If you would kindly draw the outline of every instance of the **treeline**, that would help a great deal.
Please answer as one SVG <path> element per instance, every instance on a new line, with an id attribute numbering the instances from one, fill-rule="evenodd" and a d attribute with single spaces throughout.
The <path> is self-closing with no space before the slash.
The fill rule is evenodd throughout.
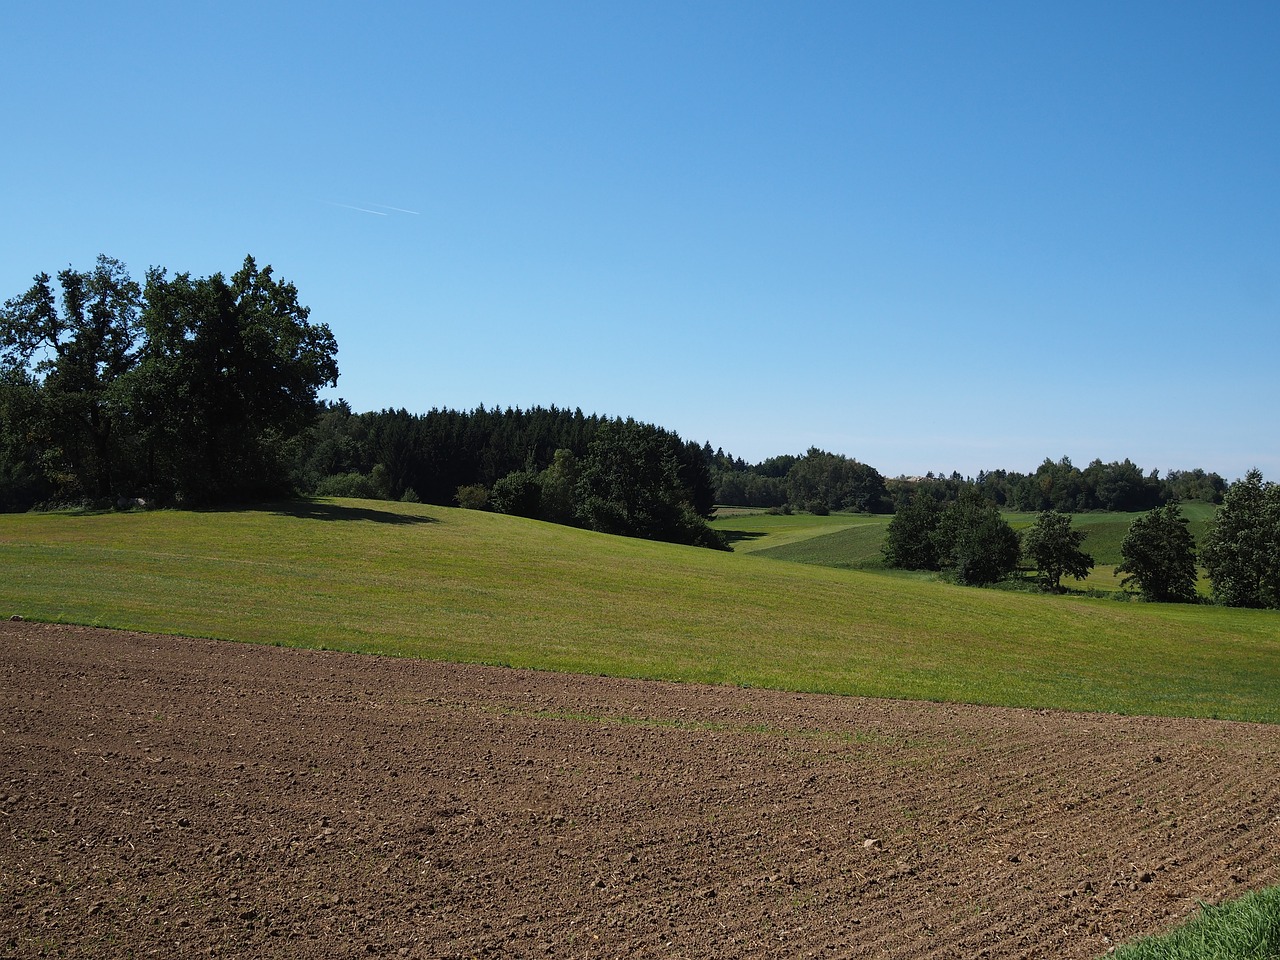
<path id="1" fill-rule="evenodd" d="M 724 541 L 706 525 L 715 503 L 706 449 L 660 427 L 629 419 L 609 418 L 556 408 L 435 410 L 419 415 L 400 409 L 355 414 L 344 401 L 325 406 L 315 424 L 300 439 L 293 474 L 294 485 L 303 493 L 416 501 L 481 509 L 575 525 L 598 531 L 673 542 L 723 548 Z"/>
<path id="2" fill-rule="evenodd" d="M 980 473 L 974 478 L 928 474 L 923 477 L 900 477 L 880 481 L 879 501 L 865 497 L 848 502 L 818 494 L 802 478 L 813 473 L 819 463 L 833 463 L 832 455 L 813 449 L 805 457 L 777 456 L 752 466 L 719 450 L 711 457 L 716 503 L 746 506 L 803 509 L 896 510 L 918 493 L 940 505 L 957 502 L 966 491 L 973 491 L 1000 508 L 1026 512 L 1049 510 L 1065 513 L 1096 511 L 1134 512 L 1152 509 L 1169 502 L 1195 500 L 1220 504 L 1229 485 L 1220 475 L 1199 469 L 1170 471 L 1162 478 L 1157 470 L 1145 472 L 1128 459 L 1108 464 L 1096 459 L 1082 470 L 1065 457 L 1056 462 L 1048 458 L 1030 475 L 1001 469 Z M 828 484 L 827 492 L 840 487 Z"/>

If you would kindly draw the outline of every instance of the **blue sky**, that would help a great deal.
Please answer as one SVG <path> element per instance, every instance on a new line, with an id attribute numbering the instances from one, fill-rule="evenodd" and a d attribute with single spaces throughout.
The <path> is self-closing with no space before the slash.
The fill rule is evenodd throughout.
<path id="1" fill-rule="evenodd" d="M 869 462 L 886 474 L 1033 468 L 1046 457 L 1132 459 L 1146 469 L 1204 467 L 1234 478 L 1253 466 L 1280 480 L 1280 5 L 1275 3 L 589 3 L 41 3 L 0 7 L 0 95 L 7 134 L 0 155 L 0 297 L 18 295 L 38 272 L 90 266 L 98 252 L 122 259 L 139 279 L 152 264 L 199 275 L 234 271 L 248 253 L 289 281 L 339 341 L 340 394 L 356 409 L 555 405 L 651 421 L 753 461 L 815 445 Z"/>

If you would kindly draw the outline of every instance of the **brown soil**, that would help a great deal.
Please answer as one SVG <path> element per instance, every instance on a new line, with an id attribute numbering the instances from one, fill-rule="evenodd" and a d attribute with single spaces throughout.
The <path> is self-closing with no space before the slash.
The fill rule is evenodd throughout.
<path id="1" fill-rule="evenodd" d="M 1096 957 L 1115 942 L 1170 927 L 1208 903 L 1280 881 L 1280 727 L 1219 722 L 1166 720 L 854 699 L 581 677 L 7 622 L 0 626 L 0 955 L 12 956 L 803 957 Z"/>

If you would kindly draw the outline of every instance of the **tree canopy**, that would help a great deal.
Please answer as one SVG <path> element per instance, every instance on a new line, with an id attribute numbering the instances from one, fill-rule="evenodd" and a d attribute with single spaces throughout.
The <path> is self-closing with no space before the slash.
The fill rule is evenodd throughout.
<path id="1" fill-rule="evenodd" d="M 1222 505 L 1205 538 L 1202 554 L 1210 578 L 1214 600 L 1227 605 L 1260 608 L 1280 609 L 1280 485 L 1264 482 L 1261 472 L 1255 469 L 1229 488 Z"/>
<path id="2" fill-rule="evenodd" d="M 1085 578 L 1094 565 L 1093 557 L 1079 548 L 1088 534 L 1073 528 L 1071 516 L 1050 510 L 1041 512 L 1032 526 L 1022 533 L 1022 546 L 1024 554 L 1036 567 L 1038 580 L 1043 590 L 1060 593 L 1062 576 L 1070 576 L 1078 580 Z"/>
<path id="3" fill-rule="evenodd" d="M 287 443 L 315 417 L 318 389 L 337 382 L 336 343 L 326 324 L 311 324 L 292 284 L 276 280 L 270 267 L 259 269 L 251 256 L 229 280 L 221 274 L 195 279 L 183 273 L 170 280 L 159 267 L 148 272 L 145 290 L 132 280 L 123 264 L 102 255 L 91 271 L 65 270 L 58 274 L 61 307 L 48 274 L 40 274 L 27 292 L 6 302 L 0 313 L 0 356 L 4 413 L 15 418 L 0 440 L 5 474 L 26 476 L 49 498 L 98 502 L 124 497 L 183 503 L 209 503 L 284 492 L 288 489 Z"/>
<path id="4" fill-rule="evenodd" d="M 1197 577 L 1194 540 L 1188 528 L 1188 522 L 1177 503 L 1173 502 L 1134 520 L 1121 544 L 1122 563 L 1115 568 L 1116 575 L 1125 574 L 1120 585 L 1136 584 L 1143 599 L 1156 602 L 1197 602 Z"/>

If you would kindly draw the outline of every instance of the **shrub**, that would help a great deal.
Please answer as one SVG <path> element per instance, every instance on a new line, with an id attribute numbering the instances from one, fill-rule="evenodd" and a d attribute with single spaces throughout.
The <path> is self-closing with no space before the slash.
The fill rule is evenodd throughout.
<path id="1" fill-rule="evenodd" d="M 326 476 L 317 483 L 314 492 L 316 496 L 368 499 L 382 499 L 374 483 L 369 477 L 357 472 L 350 472 Z"/>
<path id="2" fill-rule="evenodd" d="M 489 489 L 482 484 L 458 486 L 454 501 L 463 509 L 484 510 L 489 509 Z"/>

